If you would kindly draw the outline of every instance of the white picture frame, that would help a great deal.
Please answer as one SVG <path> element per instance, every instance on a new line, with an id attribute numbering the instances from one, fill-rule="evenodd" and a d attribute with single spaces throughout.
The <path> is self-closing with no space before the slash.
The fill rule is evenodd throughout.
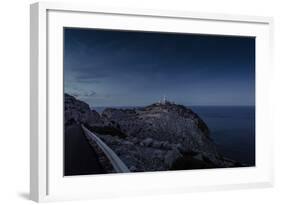
<path id="1" fill-rule="evenodd" d="M 31 95 L 30 100 L 31 131 L 30 138 L 30 198 L 38 202 L 43 201 L 64 200 L 146 194 L 230 189 L 241 188 L 264 187 L 273 186 L 273 134 L 270 128 L 271 111 L 267 109 L 271 98 L 270 94 L 272 73 L 272 67 L 273 19 L 269 17 L 248 16 L 178 11 L 165 11 L 118 8 L 100 8 L 93 5 L 62 3 L 53 3 L 40 2 L 31 5 L 30 20 L 30 75 L 31 79 L 30 88 Z M 91 176 L 64 177 L 62 170 L 63 163 L 62 140 L 63 131 L 62 126 L 63 113 L 62 108 L 63 97 L 62 90 L 63 85 L 62 54 L 62 30 L 63 26 L 75 27 L 98 28 L 175 32 L 225 35 L 256 36 L 256 166 L 248 168 L 234 168 L 222 169 L 145 173 L 101 175 Z"/>

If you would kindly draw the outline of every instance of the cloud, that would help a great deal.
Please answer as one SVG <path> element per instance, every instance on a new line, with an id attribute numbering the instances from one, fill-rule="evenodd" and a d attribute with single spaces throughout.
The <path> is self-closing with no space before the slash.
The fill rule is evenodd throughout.
<path id="1" fill-rule="evenodd" d="M 97 93 L 94 91 L 90 91 L 86 93 L 84 93 L 85 98 L 86 97 L 91 97 L 96 95 Z"/>
<path id="2" fill-rule="evenodd" d="M 70 91 L 69 94 L 77 98 L 86 98 L 95 96 L 98 94 L 94 91 Z"/>

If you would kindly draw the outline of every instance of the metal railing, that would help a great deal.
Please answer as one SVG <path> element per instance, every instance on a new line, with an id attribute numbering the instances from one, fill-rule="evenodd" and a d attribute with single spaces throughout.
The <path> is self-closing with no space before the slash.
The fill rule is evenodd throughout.
<path id="1" fill-rule="evenodd" d="M 94 141 L 104 153 L 111 163 L 114 169 L 117 173 L 126 173 L 130 172 L 130 171 L 121 159 L 117 156 L 115 152 L 105 144 L 102 140 L 89 130 L 83 125 L 81 125 L 84 132 L 87 138 Z"/>

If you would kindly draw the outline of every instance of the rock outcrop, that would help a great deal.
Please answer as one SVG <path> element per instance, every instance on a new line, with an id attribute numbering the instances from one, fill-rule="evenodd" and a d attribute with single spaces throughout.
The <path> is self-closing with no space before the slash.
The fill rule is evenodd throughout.
<path id="1" fill-rule="evenodd" d="M 115 126 L 131 138 L 136 138 L 146 144 L 153 144 L 154 147 L 160 146 L 168 148 L 176 147 L 185 152 L 194 151 L 216 153 L 216 149 L 210 137 L 209 129 L 200 117 L 191 110 L 181 105 L 168 103 L 164 104 L 155 104 L 139 109 L 115 109 L 111 108 L 103 110 L 102 117 L 108 122 L 110 122 L 112 126 Z"/>
<path id="2" fill-rule="evenodd" d="M 66 125 L 75 123 L 78 124 L 82 124 L 80 123 L 86 124 L 93 125 L 98 123 L 101 122 L 101 118 L 99 114 L 94 110 L 91 110 L 88 104 L 84 102 L 79 100 L 68 94 L 64 94 L 64 124 Z"/>

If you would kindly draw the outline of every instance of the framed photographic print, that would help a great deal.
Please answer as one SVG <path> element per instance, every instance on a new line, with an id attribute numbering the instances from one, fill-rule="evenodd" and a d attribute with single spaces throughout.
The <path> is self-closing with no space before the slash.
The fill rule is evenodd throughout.
<path id="1" fill-rule="evenodd" d="M 271 186 L 273 181 L 272 148 L 273 141 L 270 126 L 271 113 L 268 109 L 270 98 L 272 27 L 272 19 L 268 17 L 259 17 L 198 13 L 178 11 L 164 11 L 112 8 L 97 8 L 92 5 L 45 3 L 31 4 L 31 170 L 30 195 L 32 200 L 44 201 L 133 195 L 151 193 L 166 193 L 220 189 L 260 187 Z"/>

